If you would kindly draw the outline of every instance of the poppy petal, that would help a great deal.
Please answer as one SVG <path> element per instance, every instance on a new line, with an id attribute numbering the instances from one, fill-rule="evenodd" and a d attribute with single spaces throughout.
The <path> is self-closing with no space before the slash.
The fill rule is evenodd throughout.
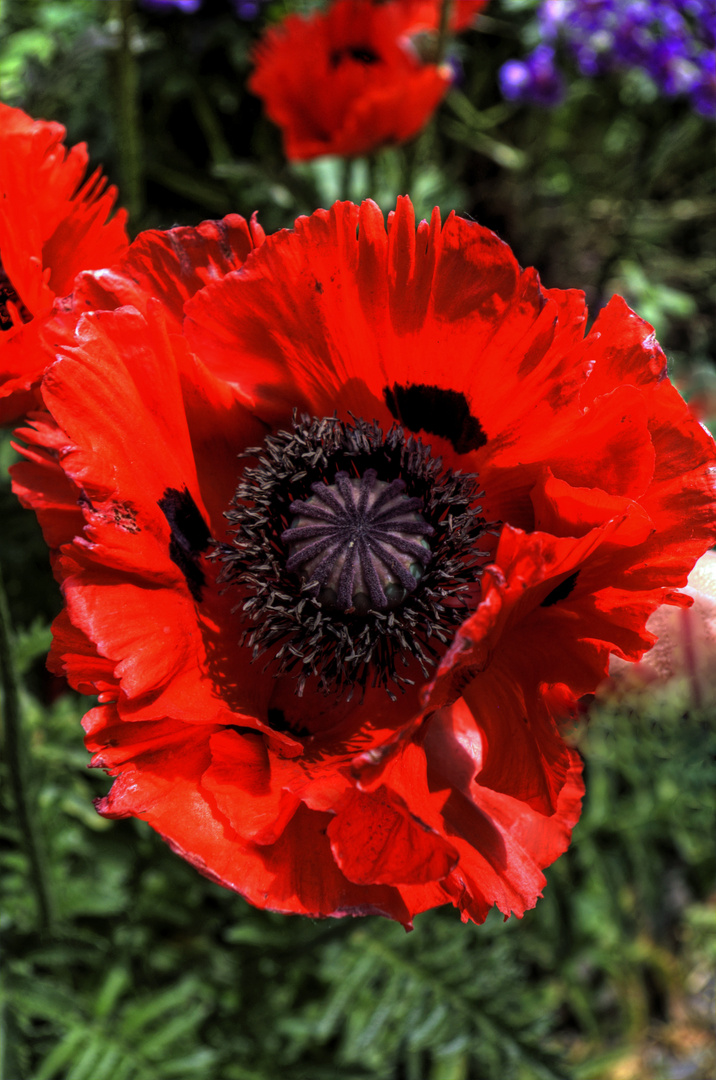
<path id="1" fill-rule="evenodd" d="M 59 358 L 45 376 L 42 393 L 53 420 L 38 415 L 20 433 L 26 458 L 15 479 L 24 500 L 42 515 L 67 608 L 56 624 L 52 665 L 102 702 L 86 720 L 93 761 L 116 776 L 101 813 L 142 817 L 197 868 L 262 907 L 312 916 L 381 913 L 408 925 L 416 913 L 445 902 L 479 922 L 493 905 L 518 916 L 535 904 L 545 884 L 543 870 L 566 848 L 581 800 L 580 760 L 563 737 L 583 695 L 594 692 L 613 654 L 635 660 L 654 642 L 645 624 L 658 605 L 689 603 L 678 591 L 692 562 L 716 540 L 716 447 L 669 385 L 647 325 L 613 302 L 586 336 L 583 298 L 543 288 L 493 233 L 455 217 L 416 224 L 410 200 L 401 199 L 386 225 L 376 205 L 337 204 L 254 246 L 239 267 L 216 252 L 217 233 L 208 226 L 184 244 L 197 247 L 190 269 L 174 266 L 175 239 L 146 238 L 146 282 L 177 274 L 158 299 L 138 290 L 135 307 L 77 315 L 68 305 L 48 338 Z M 340 519 L 317 552 L 323 577 L 298 559 L 302 517 L 317 522 L 328 505 Z M 367 550 L 366 521 L 398 538 L 395 550 L 415 553 L 400 532 L 425 540 L 411 569 Z M 379 580 L 375 595 L 331 588 L 359 563 L 364 582 Z M 101 303 L 132 297 L 131 286 L 116 279 Z"/>

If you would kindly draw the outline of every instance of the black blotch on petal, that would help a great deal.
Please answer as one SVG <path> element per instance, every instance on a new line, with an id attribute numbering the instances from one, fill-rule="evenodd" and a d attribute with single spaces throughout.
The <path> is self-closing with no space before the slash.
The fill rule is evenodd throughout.
<path id="1" fill-rule="evenodd" d="M 392 388 L 387 386 L 383 392 L 384 400 L 393 417 L 410 430 L 416 432 L 420 430 L 446 438 L 452 445 L 456 452 L 461 454 L 479 449 L 487 443 L 487 437 L 479 421 L 471 414 L 467 400 L 462 392 L 423 384 L 411 384 L 405 387 L 395 383 Z"/>
<path id="2" fill-rule="evenodd" d="M 334 50 L 330 55 L 330 66 L 335 69 L 346 59 L 351 59 L 359 63 L 366 65 L 371 65 L 379 62 L 380 58 L 378 54 L 368 47 L 358 46 L 353 46 Z"/>
<path id="3" fill-rule="evenodd" d="M 267 720 L 268 724 L 274 731 L 299 737 L 306 737 L 310 735 L 309 729 L 304 726 L 298 727 L 293 726 L 281 708 L 269 707 L 267 711 Z"/>
<path id="4" fill-rule="evenodd" d="M 182 241 L 175 231 L 170 229 L 164 234 L 176 258 L 183 276 L 188 277 L 193 274 L 194 268 L 191 259 Z"/>
<path id="5" fill-rule="evenodd" d="M 574 588 L 580 571 L 576 571 L 566 578 L 549 593 L 541 603 L 541 607 L 549 607 L 566 598 L 570 595 Z"/>
<path id="6" fill-rule="evenodd" d="M 214 223 L 218 237 L 220 250 L 223 258 L 230 263 L 235 263 L 234 255 L 231 246 L 228 227 L 225 221 L 221 219 Z"/>
<path id="7" fill-rule="evenodd" d="M 211 535 L 208 527 L 188 490 L 185 486 L 181 491 L 177 489 L 167 488 L 158 504 L 166 518 L 171 530 L 169 549 L 170 558 L 179 568 L 184 576 L 191 595 L 198 603 L 201 599 L 201 591 L 205 583 L 205 576 L 198 562 L 198 557 L 209 546 Z"/>
<path id="8" fill-rule="evenodd" d="M 269 726 L 273 729 L 280 732 L 286 732 L 289 728 L 289 727 L 282 709 L 269 707 L 267 711 L 267 721 Z"/>

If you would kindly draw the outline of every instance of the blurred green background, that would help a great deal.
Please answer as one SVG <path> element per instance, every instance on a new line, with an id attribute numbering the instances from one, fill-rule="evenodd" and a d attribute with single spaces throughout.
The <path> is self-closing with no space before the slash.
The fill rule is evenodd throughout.
<path id="1" fill-rule="evenodd" d="M 43 669 L 50 622 L 61 602 L 33 516 L 19 508 L 6 479 L 13 454 L 7 433 L 0 445 L 2 565 L 12 612 L 25 734 L 26 781 L 50 903 L 38 905 L 36 881 L 11 787 L 3 775 L 1 923 L 4 942 L 0 1080 L 144 1080 L 203 1077 L 225 1080 L 713 1080 L 716 1074 L 714 989 L 716 985 L 716 731 L 711 710 L 691 706 L 688 683 L 601 697 L 574 737 L 586 760 L 587 800 L 571 849 L 549 872 L 545 898 L 524 919 L 465 926 L 451 907 L 419 916 L 413 934 L 377 918 L 321 922 L 261 913 L 198 875 L 139 822 L 109 822 L 96 816 L 91 802 L 109 787 L 105 775 L 87 772 L 79 719 L 88 706 Z M 343 195 L 375 198 L 386 211 L 407 191 L 421 214 L 454 209 L 496 229 L 524 265 L 537 265 L 546 286 L 583 288 L 594 312 L 616 291 L 655 326 L 685 397 L 698 396 L 708 421 L 716 410 L 716 199 L 713 126 L 693 113 L 685 100 L 664 100 L 644 76 L 585 79 L 572 70 L 566 102 L 554 109 L 509 105 L 499 95 L 497 69 L 532 44 L 533 0 L 492 0 L 475 27 L 450 46 L 463 71 L 432 124 L 409 146 L 387 149 L 348 168 L 332 158 L 291 166 L 282 157 L 280 136 L 245 89 L 251 46 L 268 20 L 311 5 L 270 0 L 253 19 L 239 19 L 226 0 L 205 0 L 199 13 L 153 12 L 130 0 L 0 0 L 0 100 L 67 125 L 69 144 L 87 140 L 94 165 L 102 164 L 131 214 L 131 232 L 256 210 L 268 232 Z"/>

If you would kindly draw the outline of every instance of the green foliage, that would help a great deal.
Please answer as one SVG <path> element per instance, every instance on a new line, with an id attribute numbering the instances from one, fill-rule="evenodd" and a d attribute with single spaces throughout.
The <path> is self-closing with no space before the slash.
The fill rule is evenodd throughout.
<path id="1" fill-rule="evenodd" d="M 69 994 L 66 988 L 60 988 L 54 969 L 63 967 L 69 950 L 40 950 L 38 956 L 29 959 L 48 969 L 48 978 L 33 978 L 32 983 L 11 971 L 7 988 L 15 1007 L 14 1021 L 19 1032 L 42 1024 L 65 1033 L 51 1048 L 34 1074 L 34 1080 L 117 1080 L 154 1080 L 159 1077 L 176 1080 L 194 1076 L 205 1076 L 216 1060 L 216 1053 L 198 1045 L 198 1030 L 207 1013 L 206 993 L 194 977 L 186 975 L 173 986 L 161 992 L 135 994 L 127 968 L 121 965 L 112 966 L 102 977 L 92 998 Z"/>
<path id="2" fill-rule="evenodd" d="M 6 588 L 14 622 L 32 636 L 45 634 L 44 645 L 31 656 L 32 648 L 29 642 L 18 660 L 24 665 L 31 663 L 33 659 L 40 659 L 42 667 L 42 655 L 47 649 L 47 631 L 42 628 L 59 611 L 60 603 L 59 591 L 53 579 L 42 533 L 34 515 L 21 509 L 16 497 L 12 494 L 8 470 L 19 459 L 11 444 L 13 435 L 11 430 L 0 430 L 0 520 L 2 524 L 2 539 L 0 552 Z"/>
<path id="3" fill-rule="evenodd" d="M 90 800 L 106 788 L 106 778 L 86 770 L 78 723 L 85 702 L 66 694 L 47 709 L 25 696 L 25 720 L 30 739 L 32 789 L 56 910 L 51 932 L 38 935 L 28 865 L 11 814 L 3 834 L 2 905 L 5 946 L 5 1080 L 87 1080 L 206 1076 L 223 1080 L 332 1080 L 337 1076 L 359 1080 L 602 1080 L 673 999 L 685 1000 L 690 979 L 702 988 L 716 977 L 716 927 L 711 896 L 716 878 L 716 732 L 709 716 L 688 711 L 676 691 L 599 704 L 578 741 L 587 761 L 587 802 L 570 851 L 550 869 L 544 899 L 520 921 L 491 917 L 483 927 L 462 924 L 451 907 L 420 915 L 411 934 L 379 918 L 319 922 L 259 912 L 200 876 L 139 822 L 108 822 L 94 814 Z"/>
<path id="4" fill-rule="evenodd" d="M 537 109 L 516 114 L 510 126 L 511 141 L 528 153 L 524 172 L 507 171 L 502 189 L 490 194 L 494 207 L 508 215 L 508 227 L 523 261 L 538 263 L 544 281 L 562 288 L 580 282 L 594 311 L 616 291 L 654 326 L 668 354 L 697 361 L 712 354 L 716 233 L 716 189 L 713 175 L 711 142 L 705 124 L 686 110 L 662 102 L 625 109 L 613 85 L 597 87 L 576 83 L 566 103 L 547 117 Z"/>

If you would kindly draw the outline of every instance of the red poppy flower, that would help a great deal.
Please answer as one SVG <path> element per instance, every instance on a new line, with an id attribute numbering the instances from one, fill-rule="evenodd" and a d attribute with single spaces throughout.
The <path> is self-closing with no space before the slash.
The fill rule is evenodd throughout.
<path id="1" fill-rule="evenodd" d="M 371 0 L 338 0 L 325 12 L 316 12 L 307 17 L 292 15 L 266 33 L 254 52 L 255 69 L 247 85 L 263 101 L 269 118 L 282 129 L 286 156 L 295 161 L 333 153 L 348 157 L 367 154 L 383 146 L 407 141 L 423 128 L 451 84 L 450 66 L 422 62 L 410 43 L 410 34 L 419 30 L 424 13 L 397 0 L 375 5 Z"/>
<path id="2" fill-rule="evenodd" d="M 111 220 L 107 220 L 116 198 L 116 189 L 108 186 L 99 169 L 85 180 L 88 158 L 86 145 L 80 144 L 67 151 L 62 142 L 66 130 L 58 123 L 34 120 L 21 111 L 0 103 L 0 420 L 10 420 L 22 414 L 31 403 L 30 387 L 38 381 L 47 358 L 36 351 L 42 319 L 51 311 L 54 299 L 70 292 L 77 272 L 111 264 L 127 249 L 126 212 L 120 209 Z"/>
<path id="3" fill-rule="evenodd" d="M 414 913 L 451 901 L 466 917 L 480 922 L 492 905 L 519 915 L 535 903 L 544 885 L 542 870 L 566 848 L 582 795 L 579 758 L 561 736 L 579 698 L 605 676 L 610 652 L 635 661 L 653 642 L 645 620 L 661 603 L 684 603 L 677 590 L 716 535 L 715 447 L 669 382 L 651 328 L 615 297 L 586 336 L 583 297 L 544 288 L 492 232 L 452 215 L 416 226 L 410 201 L 401 199 L 387 229 L 377 205 L 340 203 L 264 240 L 237 270 L 193 277 L 215 277 L 185 301 L 183 326 L 160 299 L 85 315 L 42 384 L 47 413 L 23 431 L 28 460 L 15 471 L 16 491 L 41 515 L 67 605 L 56 625 L 51 666 L 101 702 L 84 721 L 94 763 L 117 777 L 99 812 L 145 819 L 200 870 L 264 908 L 315 915 L 382 913 L 409 925 Z M 176 272 L 164 259 L 173 245 L 154 233 L 141 242 L 155 282 Z M 200 234 L 188 230 L 177 264 L 208 265 Z M 100 274 L 83 276 L 85 293 L 99 280 L 109 308 L 124 297 Z"/>

